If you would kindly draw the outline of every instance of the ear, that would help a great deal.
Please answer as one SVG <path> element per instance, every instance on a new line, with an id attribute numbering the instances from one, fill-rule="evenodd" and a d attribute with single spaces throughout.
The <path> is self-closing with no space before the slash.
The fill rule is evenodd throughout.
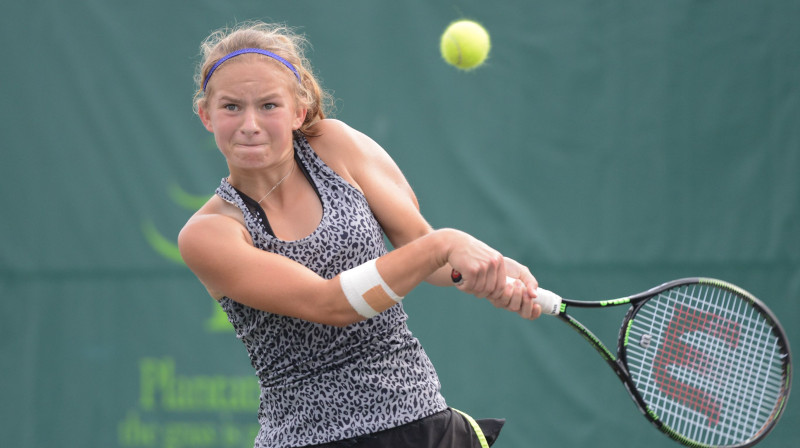
<path id="1" fill-rule="evenodd" d="M 297 108 L 296 111 L 296 115 L 295 119 L 293 123 L 293 130 L 297 130 L 301 127 L 305 120 L 307 113 L 308 109 L 306 108 Z"/>
<path id="2" fill-rule="evenodd" d="M 213 133 L 213 127 L 211 121 L 210 115 L 203 105 L 198 106 L 198 114 L 204 126 L 208 131 Z"/>

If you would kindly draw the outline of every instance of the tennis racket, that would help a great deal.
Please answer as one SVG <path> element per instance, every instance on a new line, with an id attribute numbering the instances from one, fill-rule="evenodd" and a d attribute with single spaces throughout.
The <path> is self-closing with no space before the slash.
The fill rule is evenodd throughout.
<path id="1" fill-rule="evenodd" d="M 746 291 L 727 282 L 705 278 L 686 278 L 672 281 L 632 296 L 615 299 L 589 302 L 564 299 L 539 287 L 535 301 L 542 306 L 543 313 L 553 315 L 567 323 L 587 340 L 613 369 L 642 413 L 661 431 L 678 442 L 690 447 L 750 447 L 760 441 L 774 428 L 786 406 L 791 387 L 791 359 L 788 341 L 776 317 L 762 302 Z M 597 308 L 630 305 L 619 331 L 617 354 L 613 353 L 587 328 L 566 312 L 571 308 Z M 453 282 L 461 282 L 461 275 L 453 270 Z"/>

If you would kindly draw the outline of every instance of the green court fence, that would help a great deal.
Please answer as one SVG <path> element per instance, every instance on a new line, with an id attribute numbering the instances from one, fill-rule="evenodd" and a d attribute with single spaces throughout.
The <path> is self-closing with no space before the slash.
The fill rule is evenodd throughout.
<path id="1" fill-rule="evenodd" d="M 761 298 L 780 317 L 796 350 L 800 345 L 800 89 L 800 4 L 797 0 L 411 1 L 30 0 L 4 2 L 0 8 L 0 34 L 5 42 L 0 67 L 0 186 L 0 289 L 4 298 L 0 323 L 0 445 L 12 447 L 247 447 L 256 431 L 257 384 L 244 349 L 218 308 L 177 256 L 174 239 L 184 222 L 227 174 L 222 157 L 192 111 L 192 78 L 200 41 L 213 29 L 250 19 L 284 22 L 308 35 L 314 67 L 336 99 L 336 117 L 373 137 L 394 157 L 416 191 L 425 217 L 435 226 L 462 228 L 529 266 L 543 286 L 576 299 L 614 298 L 685 276 L 710 276 L 732 281 Z M 422 285 L 405 300 L 411 326 L 437 367 L 448 403 L 477 417 L 504 417 L 508 421 L 496 447 L 671 447 L 676 445 L 645 422 L 605 363 L 571 330 L 547 316 L 531 323 L 454 290 Z M 438 37 L 450 21 L 465 17 L 481 21 L 490 32 L 493 46 L 487 64 L 465 73 L 444 64 L 438 52 Z M 763 447 L 800 446 L 800 406 L 796 397 Z M 604 340 L 614 340 L 620 315 L 609 320 L 586 318 Z"/>

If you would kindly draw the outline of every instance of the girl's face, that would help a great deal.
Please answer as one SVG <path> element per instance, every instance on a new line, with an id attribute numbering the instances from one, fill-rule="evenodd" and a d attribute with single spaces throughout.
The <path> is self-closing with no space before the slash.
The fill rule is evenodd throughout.
<path id="1" fill-rule="evenodd" d="M 214 133 L 217 146 L 226 158 L 230 168 L 251 169 L 267 168 L 279 164 L 293 153 L 292 132 L 302 126 L 307 109 L 297 107 L 292 82 L 297 82 L 286 69 L 258 55 L 243 55 L 220 66 L 210 79 L 207 89 L 210 93 L 199 112 L 200 117 L 207 130 Z"/>

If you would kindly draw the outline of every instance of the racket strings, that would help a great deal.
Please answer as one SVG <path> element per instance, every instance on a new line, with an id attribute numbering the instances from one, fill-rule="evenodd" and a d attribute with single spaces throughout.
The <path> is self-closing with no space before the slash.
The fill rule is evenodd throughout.
<path id="1" fill-rule="evenodd" d="M 767 353 L 762 350 L 752 352 L 756 355 L 749 358 L 741 356 L 742 351 L 720 350 L 716 347 L 706 345 L 703 349 L 716 354 L 719 359 L 717 364 L 719 368 L 716 376 L 711 376 L 716 382 L 703 381 L 706 377 L 699 375 L 693 375 L 687 381 L 695 380 L 704 388 L 710 391 L 712 399 L 725 404 L 729 410 L 728 414 L 730 419 L 727 426 L 719 426 L 719 428 L 728 429 L 730 433 L 734 433 L 738 427 L 745 434 L 750 430 L 752 423 L 746 420 L 751 416 L 757 418 L 756 414 L 748 406 L 755 402 L 763 401 L 763 394 L 759 396 L 754 388 L 760 379 L 758 374 L 764 372 L 763 355 Z M 751 308 L 740 301 L 735 301 L 739 308 L 735 309 L 723 303 L 722 310 L 733 309 L 734 315 L 741 316 L 746 328 L 760 329 L 753 325 Z M 741 344 L 745 345 L 742 349 L 747 350 L 746 345 L 754 340 L 760 340 L 757 334 L 750 335 L 745 330 Z M 709 424 L 715 426 L 720 422 L 709 419 Z M 730 301 L 730 295 L 725 295 L 725 301 Z M 715 308 L 714 313 L 724 314 Z M 690 333 L 689 336 L 697 335 L 703 333 Z M 760 328 L 762 338 L 764 328 Z M 737 408 L 736 404 L 746 406 Z M 692 343 L 690 336 L 687 341 Z"/>
<path id="2" fill-rule="evenodd" d="M 685 382 L 694 382 L 702 389 L 709 390 L 714 395 L 709 395 L 706 399 L 720 400 L 726 403 L 737 403 L 743 401 L 741 395 L 750 393 L 749 383 L 744 380 L 749 373 L 763 371 L 763 368 L 759 368 L 758 358 L 753 358 L 754 363 L 750 366 L 740 360 L 734 360 L 733 364 L 734 368 L 729 367 L 730 362 L 724 362 L 722 371 L 717 375 L 691 375 L 679 380 Z M 736 413 L 728 413 L 740 417 L 738 422 L 733 422 L 733 427 L 740 427 L 747 422 L 742 421 L 741 416 L 753 415 L 745 409 Z M 699 341 L 692 341 L 691 337 L 701 333 L 689 333 L 686 343 L 698 345 Z M 710 427 L 715 427 L 719 422 L 714 420 L 715 415 L 710 415 L 709 421 Z M 707 346 L 703 350 L 711 352 L 719 348 Z M 714 383 L 720 382 L 720 378 L 727 379 L 726 384 L 720 385 Z M 740 353 L 728 351 L 718 351 L 718 353 Z M 687 397 L 682 397 L 684 402 L 687 401 Z M 741 310 L 735 310 L 741 315 Z M 660 378 L 663 385 L 664 378 Z M 736 390 L 742 392 L 737 395 Z M 742 387 L 732 387 L 737 385 Z"/>
<path id="3" fill-rule="evenodd" d="M 739 443 L 759 433 L 771 419 L 782 394 L 783 372 L 778 341 L 772 332 L 770 322 L 745 300 L 725 289 L 704 285 L 689 285 L 667 290 L 647 302 L 634 318 L 626 347 L 628 368 L 640 394 L 651 410 L 669 427 L 687 438 L 709 445 L 727 445 Z"/>

